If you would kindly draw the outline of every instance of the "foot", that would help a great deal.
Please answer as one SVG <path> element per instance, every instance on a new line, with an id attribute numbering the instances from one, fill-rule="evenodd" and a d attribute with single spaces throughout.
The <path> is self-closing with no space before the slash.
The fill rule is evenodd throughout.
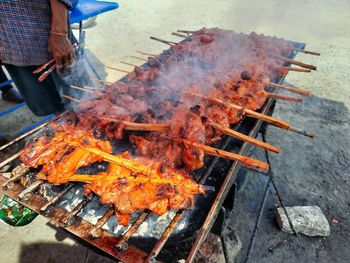
<path id="1" fill-rule="evenodd" d="M 3 100 L 15 103 L 20 103 L 24 102 L 24 101 L 21 95 L 18 91 L 13 88 L 6 92 L 3 92 L 2 94 L 2 98 Z"/>

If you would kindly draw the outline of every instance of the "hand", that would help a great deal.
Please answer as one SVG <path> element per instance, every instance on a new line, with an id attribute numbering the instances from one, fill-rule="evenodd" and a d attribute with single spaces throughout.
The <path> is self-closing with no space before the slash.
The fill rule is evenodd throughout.
<path id="1" fill-rule="evenodd" d="M 49 40 L 49 44 L 48 49 L 54 59 L 55 59 L 57 71 L 61 73 L 65 72 L 68 67 L 73 63 L 75 55 L 72 45 L 66 35 L 57 35 L 53 33 L 54 34 L 50 34 Z"/>

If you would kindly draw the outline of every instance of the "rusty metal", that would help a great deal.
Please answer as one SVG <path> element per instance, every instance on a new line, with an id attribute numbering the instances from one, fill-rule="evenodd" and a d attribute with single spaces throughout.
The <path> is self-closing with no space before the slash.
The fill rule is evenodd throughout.
<path id="1" fill-rule="evenodd" d="M 136 232 L 141 224 L 142 224 L 149 214 L 149 212 L 142 212 L 135 221 L 130 227 L 123 235 L 115 246 L 114 249 L 120 252 L 123 252 L 127 250 L 129 245 L 128 242 L 128 241 L 132 235 Z"/>
<path id="2" fill-rule="evenodd" d="M 89 231 L 88 236 L 90 239 L 94 239 L 100 237 L 102 233 L 101 229 L 103 226 L 115 212 L 113 207 L 110 207 L 105 213 L 98 221 L 96 225 Z"/>
<path id="3" fill-rule="evenodd" d="M 32 196 L 32 192 L 33 192 L 41 186 L 44 182 L 40 180 L 37 180 L 37 181 L 33 183 L 28 187 L 20 193 L 18 194 L 18 198 L 19 200 L 28 199 Z"/>
<path id="4" fill-rule="evenodd" d="M 40 209 L 41 212 L 45 214 L 47 209 L 49 209 L 47 208 L 56 202 L 64 195 L 70 190 L 74 187 L 74 184 L 69 184 L 65 189 L 58 194 L 56 195 L 42 207 Z"/>
<path id="5" fill-rule="evenodd" d="M 25 175 L 29 170 L 30 169 L 23 164 L 18 165 L 20 166 L 15 167 L 11 173 L 10 172 L 11 176 L 2 186 L 3 189 L 8 189 L 6 188 L 12 187 L 13 183 L 18 180 L 21 176 Z"/>
<path id="6" fill-rule="evenodd" d="M 69 226 L 75 223 L 75 220 L 74 220 L 77 214 L 94 198 L 94 196 L 91 192 L 90 194 L 83 198 L 83 199 L 68 215 L 62 219 L 62 223 L 66 226 Z"/>
<path id="7" fill-rule="evenodd" d="M 176 227 L 178 223 L 182 218 L 185 212 L 185 210 L 182 210 L 178 212 L 177 213 L 172 220 L 166 229 L 163 233 L 163 234 L 154 247 L 145 261 L 146 262 L 153 262 L 157 259 L 156 258 L 166 243 L 170 236 L 173 232 L 174 228 Z"/>

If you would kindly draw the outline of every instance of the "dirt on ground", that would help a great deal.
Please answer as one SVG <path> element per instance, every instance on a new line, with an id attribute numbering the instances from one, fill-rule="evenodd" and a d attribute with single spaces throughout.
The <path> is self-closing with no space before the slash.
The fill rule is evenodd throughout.
<path id="1" fill-rule="evenodd" d="M 349 112 L 343 103 L 320 98 L 315 96 L 309 96 L 303 104 L 281 102 L 276 105 L 275 116 L 289 121 L 296 124 L 300 128 L 316 131 L 317 137 L 313 139 L 284 131 L 270 126 L 267 132 L 267 139 L 271 144 L 280 146 L 282 150 L 279 155 L 270 154 L 271 158 L 271 166 L 275 177 L 275 181 L 284 201 L 286 206 L 293 206 L 316 205 L 321 208 L 330 224 L 331 234 L 327 237 L 309 237 L 301 235 L 297 236 L 282 232 L 276 224 L 276 206 L 280 205 L 274 191 L 271 186 L 260 226 L 250 258 L 250 262 L 349 262 L 350 254 L 349 246 L 350 234 L 350 145 L 350 123 Z M 238 198 L 232 216 L 232 222 L 243 244 L 243 248 L 237 258 L 237 262 L 243 262 L 245 258 L 268 177 L 249 171 L 246 185 L 238 194 Z M 256 151 L 256 158 L 264 159 L 262 151 Z"/>

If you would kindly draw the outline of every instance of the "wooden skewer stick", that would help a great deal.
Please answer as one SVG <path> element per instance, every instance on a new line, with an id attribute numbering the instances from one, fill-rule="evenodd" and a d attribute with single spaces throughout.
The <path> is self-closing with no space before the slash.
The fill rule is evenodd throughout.
<path id="1" fill-rule="evenodd" d="M 94 90 L 101 90 L 101 88 L 88 86 L 84 86 L 85 89 Z"/>
<path id="2" fill-rule="evenodd" d="M 156 57 L 159 55 L 154 54 L 141 51 L 137 50 L 136 52 L 141 54 L 144 55 Z"/>
<path id="3" fill-rule="evenodd" d="M 70 87 L 74 89 L 80 90 L 86 92 L 91 93 L 96 95 L 97 94 L 102 94 L 102 93 L 95 91 L 83 88 L 77 86 L 71 85 Z"/>
<path id="4" fill-rule="evenodd" d="M 288 62 L 292 64 L 297 65 L 301 67 L 306 68 L 313 70 L 317 70 L 317 67 L 313 65 L 308 64 L 298 61 L 285 57 L 276 55 L 274 55 L 272 56 L 278 59 L 282 60 L 286 62 Z"/>
<path id="5" fill-rule="evenodd" d="M 292 97 L 290 96 L 284 95 L 273 93 L 267 93 L 269 92 L 266 93 L 268 97 L 276 100 L 277 99 L 289 101 L 302 102 L 303 100 L 303 98 Z"/>
<path id="6" fill-rule="evenodd" d="M 230 102 L 225 102 L 221 100 L 214 98 L 212 98 L 195 93 L 189 93 L 190 95 L 198 97 L 207 100 L 207 101 L 217 103 L 217 104 L 232 108 L 234 109 L 241 110 L 246 114 L 251 117 L 255 118 L 260 119 L 276 126 L 284 129 L 289 130 L 290 126 L 290 124 L 279 119 L 263 114 L 257 112 L 234 103 Z"/>
<path id="7" fill-rule="evenodd" d="M 295 87 L 292 87 L 279 84 L 271 82 L 269 82 L 269 86 L 274 87 L 280 89 L 286 90 L 296 93 L 306 96 L 309 96 L 310 94 L 310 92 L 306 90 Z"/>
<path id="8" fill-rule="evenodd" d="M 264 149 L 267 150 L 277 153 L 281 152 L 280 151 L 280 148 L 267 143 L 261 141 L 254 138 L 241 133 L 229 128 L 226 128 L 216 124 L 210 124 L 213 126 L 217 128 L 223 132 L 225 134 L 235 138 L 239 139 L 243 141 L 249 142 L 251 144 Z"/>
<path id="9" fill-rule="evenodd" d="M 0 163 L 0 168 L 4 167 L 6 165 L 19 157 L 24 151 L 25 150 L 22 150 L 18 152 L 7 159 Z"/>
<path id="10" fill-rule="evenodd" d="M 186 38 L 189 36 L 180 33 L 174 32 L 170 33 L 175 36 L 182 37 L 182 38 Z"/>
<path id="11" fill-rule="evenodd" d="M 173 45 L 178 44 L 176 42 L 164 40 L 156 37 L 151 36 L 150 39 L 155 40 L 159 42 L 164 43 L 169 45 Z"/>
<path id="12" fill-rule="evenodd" d="M 69 96 L 67 95 L 62 95 L 64 98 L 74 101 L 78 103 L 80 103 L 80 100 L 77 99 Z"/>
<path id="13" fill-rule="evenodd" d="M 132 58 L 133 58 L 144 61 L 149 61 L 147 59 L 135 56 L 128 56 Z"/>
<path id="14" fill-rule="evenodd" d="M 312 51 L 305 50 L 294 47 L 293 46 L 293 50 L 295 50 L 295 51 L 303 53 L 308 54 L 319 56 L 320 56 L 320 53 Z"/>
<path id="15" fill-rule="evenodd" d="M 176 138 L 173 140 L 180 141 L 186 144 L 202 150 L 207 154 L 232 160 L 240 162 L 244 165 L 251 168 L 259 170 L 268 171 L 270 166 L 266 163 L 259 160 L 233 153 L 222 150 L 208 146 L 198 143 L 185 139 Z"/>
<path id="16" fill-rule="evenodd" d="M 106 68 L 114 70 L 125 73 L 129 74 L 128 73 L 130 72 L 122 69 L 121 69 L 109 66 L 106 66 Z"/>
<path id="17" fill-rule="evenodd" d="M 142 183 L 163 184 L 175 185 L 179 185 L 183 184 L 193 186 L 198 186 L 204 193 L 205 186 L 201 185 L 197 185 L 196 183 L 184 182 L 181 180 L 176 180 L 176 176 L 172 179 L 161 178 L 139 177 L 127 176 L 122 174 L 120 175 L 111 175 L 107 174 L 97 175 L 75 174 L 68 178 L 68 181 L 73 182 L 82 182 L 87 183 L 89 184 L 94 182 L 95 181 L 103 180 L 114 181 L 120 179 L 126 180 L 130 182 Z M 44 174 L 40 173 L 38 174 L 37 175 L 37 179 L 43 180 L 47 180 L 47 178 Z"/>
<path id="18" fill-rule="evenodd" d="M 108 85 L 112 85 L 114 83 L 110 82 L 106 81 L 107 80 L 102 80 L 94 78 L 91 78 L 91 80 L 92 80 L 99 83 L 104 83 Z"/>
<path id="19" fill-rule="evenodd" d="M 192 34 L 198 32 L 196 31 L 182 30 L 177 30 L 177 32 L 183 33 L 187 33 Z"/>
<path id="20" fill-rule="evenodd" d="M 312 71 L 309 69 L 297 68 L 289 67 L 281 66 L 280 68 L 284 70 L 291 71 L 300 72 L 309 73 Z"/>
<path id="21" fill-rule="evenodd" d="M 136 67 L 140 67 L 140 66 L 130 63 L 122 61 L 120 61 L 120 63 L 131 66 Z"/>

